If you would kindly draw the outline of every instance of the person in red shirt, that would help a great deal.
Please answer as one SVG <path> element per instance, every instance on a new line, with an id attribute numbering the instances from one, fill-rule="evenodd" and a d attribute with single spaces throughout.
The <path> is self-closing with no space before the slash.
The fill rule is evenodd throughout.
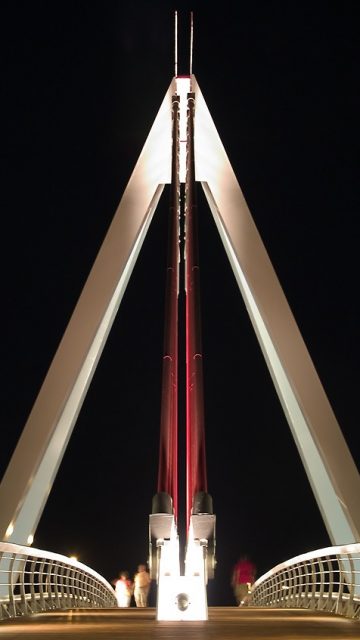
<path id="1" fill-rule="evenodd" d="M 251 587 L 255 580 L 256 571 L 256 567 L 246 555 L 243 555 L 234 566 L 231 583 L 238 606 L 248 605 Z"/>

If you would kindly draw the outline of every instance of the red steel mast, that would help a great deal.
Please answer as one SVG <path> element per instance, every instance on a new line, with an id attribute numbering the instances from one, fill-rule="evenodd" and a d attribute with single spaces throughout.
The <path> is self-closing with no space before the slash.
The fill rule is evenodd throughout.
<path id="1" fill-rule="evenodd" d="M 199 492 L 207 492 L 207 485 L 205 441 L 204 406 L 202 351 L 200 312 L 200 288 L 197 220 L 197 208 L 195 186 L 194 137 L 194 125 L 195 95 L 191 92 L 188 96 L 187 141 L 187 158 L 185 196 L 185 277 L 186 299 L 186 446 L 187 453 L 186 470 L 186 512 L 188 529 L 195 494 Z"/>
<path id="2" fill-rule="evenodd" d="M 165 300 L 164 340 L 162 386 L 159 463 L 157 493 L 164 492 L 169 494 L 172 499 L 175 518 L 177 518 L 178 508 L 178 370 L 178 302 L 179 280 L 179 227 L 180 205 L 179 156 L 179 120 L 180 100 L 179 96 L 174 95 L 172 105 L 172 164 L 170 214 Z"/>

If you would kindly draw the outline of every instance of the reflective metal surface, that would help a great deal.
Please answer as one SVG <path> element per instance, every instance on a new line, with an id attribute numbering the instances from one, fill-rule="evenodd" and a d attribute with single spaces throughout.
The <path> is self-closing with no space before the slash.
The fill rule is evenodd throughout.
<path id="1" fill-rule="evenodd" d="M 104 578 L 84 564 L 61 555 L 23 546 L 0 542 L 0 620 L 55 610 L 78 608 L 100 608 L 117 606 L 114 589 Z"/>
<path id="2" fill-rule="evenodd" d="M 360 618 L 360 543 L 343 546 L 331 547 L 307 553 L 289 560 L 275 567 L 256 581 L 252 592 L 252 603 L 259 606 L 301 608 L 333 612 L 349 617 Z"/>

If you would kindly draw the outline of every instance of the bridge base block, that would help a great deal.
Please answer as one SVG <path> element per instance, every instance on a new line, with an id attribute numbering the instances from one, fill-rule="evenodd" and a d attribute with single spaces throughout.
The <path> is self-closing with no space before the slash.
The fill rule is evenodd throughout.
<path id="1" fill-rule="evenodd" d="M 179 540 L 174 527 L 172 536 L 168 539 L 157 539 L 156 543 L 157 549 L 157 566 L 158 570 L 157 581 L 158 585 L 157 596 L 157 620 L 169 621 L 184 620 L 208 620 L 206 584 L 207 583 L 206 572 L 206 541 L 196 540 L 190 536 L 188 542 L 185 563 L 185 576 L 180 576 L 179 547 Z"/>
<path id="2" fill-rule="evenodd" d="M 149 517 L 149 565 L 151 578 L 157 580 L 157 620 L 169 621 L 186 620 L 208 620 L 207 593 L 207 583 L 209 578 L 214 578 L 215 561 L 215 516 L 212 512 L 212 501 L 208 494 L 203 493 L 194 503 L 193 513 L 190 518 L 185 555 L 185 575 L 181 575 L 180 566 L 180 553 L 179 538 L 174 514 L 172 512 L 172 502 L 170 496 L 162 491 L 154 496 L 152 512 Z"/>
<path id="3" fill-rule="evenodd" d="M 190 620 L 194 621 L 207 620 L 208 618 L 206 588 L 203 580 L 201 576 L 167 576 L 163 575 L 159 581 L 158 588 L 157 611 L 157 620 L 170 621 L 183 621 Z"/>

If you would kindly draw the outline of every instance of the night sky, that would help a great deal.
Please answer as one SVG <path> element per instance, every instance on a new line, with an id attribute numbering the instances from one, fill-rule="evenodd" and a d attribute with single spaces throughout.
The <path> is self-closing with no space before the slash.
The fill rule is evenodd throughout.
<path id="1" fill-rule="evenodd" d="M 193 69 L 252 213 L 355 461 L 359 464 L 358 407 L 359 384 L 358 259 L 359 225 L 359 25 L 355 3 L 228 2 L 211 9 L 210 3 L 90 2 L 2 2 L 1 6 L 1 259 L 2 263 L 1 418 L 0 473 L 4 472 L 173 74 L 173 9 L 179 8 L 180 73 L 188 73 L 188 10 L 194 9 L 195 24 Z M 35 536 L 34 546 L 78 557 L 110 580 L 123 568 L 133 573 L 138 563 L 147 559 L 148 516 L 156 489 L 160 406 L 167 213 L 168 195 L 166 190 L 149 232 L 69 444 Z M 217 575 L 209 587 L 209 604 L 234 604 L 229 583 L 232 566 L 241 552 L 250 553 L 260 574 L 294 555 L 329 545 L 328 537 L 214 223 L 199 186 L 201 279 L 208 482 L 217 518 Z M 180 392 L 180 424 L 184 422 L 184 390 Z"/>

